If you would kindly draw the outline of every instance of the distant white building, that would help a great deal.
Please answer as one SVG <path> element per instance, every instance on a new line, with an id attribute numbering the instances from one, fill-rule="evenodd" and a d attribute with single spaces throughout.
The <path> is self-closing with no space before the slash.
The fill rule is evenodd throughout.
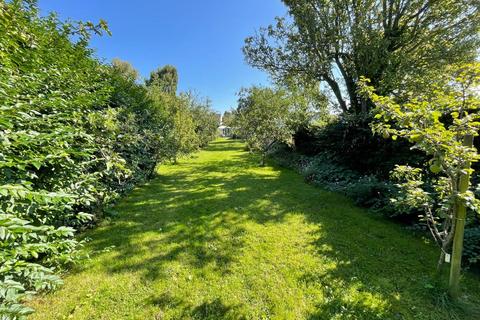
<path id="1" fill-rule="evenodd" d="M 227 126 L 226 127 L 223 123 L 223 113 L 220 118 L 220 124 L 218 128 L 219 135 L 222 137 L 230 137 L 232 136 L 232 132 L 231 127 Z"/>
<path id="2" fill-rule="evenodd" d="M 222 137 L 230 137 L 232 133 L 230 127 L 224 125 L 220 125 L 218 128 L 219 134 Z"/>

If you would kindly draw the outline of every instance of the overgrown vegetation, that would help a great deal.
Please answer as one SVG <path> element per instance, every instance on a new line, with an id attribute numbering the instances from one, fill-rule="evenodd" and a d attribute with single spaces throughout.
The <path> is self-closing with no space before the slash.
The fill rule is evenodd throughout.
<path id="1" fill-rule="evenodd" d="M 76 230 L 81 230 L 96 222 L 107 208 L 124 193 L 140 182 L 152 176 L 157 165 L 165 160 L 187 154 L 209 141 L 215 132 L 211 126 L 201 132 L 195 131 L 197 123 L 193 113 L 209 118 L 213 113 L 208 106 L 203 107 L 191 97 L 177 96 L 170 90 L 168 99 L 154 89 L 136 83 L 138 74 L 128 63 L 117 60 L 107 66 L 94 58 L 88 44 L 91 33 L 110 33 L 104 21 L 98 24 L 61 22 L 53 15 L 40 18 L 35 1 L 18 1 L 0 2 L 0 262 L 0 312 L 2 319 L 20 319 L 33 311 L 21 304 L 26 297 L 38 292 L 57 288 L 62 282 L 59 275 L 63 268 L 81 258 L 80 249 L 83 243 L 74 237 Z M 190 119 L 190 130 L 184 128 L 186 118 Z"/>
<path id="2" fill-rule="evenodd" d="M 464 74 L 474 73 L 480 40 L 479 5 L 471 0 L 434 2 L 425 0 L 403 1 L 284 0 L 289 16 L 276 19 L 276 23 L 260 30 L 245 41 L 244 52 L 248 63 L 269 73 L 277 86 L 286 87 L 290 84 L 323 83 L 331 94 L 330 107 L 339 111 L 334 117 L 319 113 L 316 120 L 297 128 L 295 134 L 277 141 L 293 141 L 291 149 L 281 148 L 274 153 L 276 160 L 302 172 L 307 180 L 332 190 L 339 190 L 351 196 L 357 203 L 431 231 L 442 248 L 442 259 L 461 252 L 461 244 L 452 245 L 457 216 L 454 212 L 465 203 L 473 211 L 477 211 L 475 192 L 476 186 L 459 189 L 460 172 L 471 175 L 470 162 L 474 165 L 477 158 L 475 146 L 461 146 L 464 135 L 472 136 L 476 135 L 478 116 L 478 89 L 475 81 L 460 79 L 453 66 L 466 65 Z M 465 261 L 478 262 L 480 244 L 474 235 L 478 234 L 479 220 L 477 214 L 468 214 Z M 417 171 L 408 184 L 390 182 L 391 171 L 397 166 L 401 168 L 420 167 L 431 159 L 426 156 L 433 156 L 429 171 Z M 387 115 L 382 137 L 374 121 L 375 110 L 386 106 L 401 106 Z M 374 88 L 376 95 L 362 93 L 363 77 Z M 399 141 L 396 137 L 406 135 L 411 138 L 406 132 L 421 136 L 421 142 L 414 139 Z M 455 231 L 460 242 L 463 235 L 463 227 Z M 458 297 L 458 290 L 450 290 L 452 298 Z M 393 205 L 391 199 L 404 204 L 408 201 L 408 205 Z M 459 270 L 458 259 L 454 259 L 454 269 Z M 466 87 L 474 88 L 468 97 Z M 438 93 L 442 91 L 457 93 L 450 95 Z M 428 132 L 429 138 L 424 140 L 423 132 Z M 320 98 L 316 104 L 320 106 L 324 103 Z M 436 176 L 441 171 L 445 177 Z M 429 148 L 424 141 L 431 141 Z M 420 220 L 415 217 L 420 213 Z"/>
<path id="3" fill-rule="evenodd" d="M 181 160 L 178 165 L 163 165 L 159 167 L 159 176 L 121 200 L 115 208 L 116 214 L 98 228 L 88 231 L 87 236 L 92 239 L 85 248 L 94 253 L 91 260 L 86 261 L 67 277 L 65 285 L 56 293 L 38 297 L 30 304 L 38 310 L 31 319 L 130 319 L 339 319 L 356 319 L 475 320 L 479 317 L 480 279 L 472 274 L 465 274 L 464 305 L 454 307 L 445 297 L 443 285 L 436 281 L 430 263 L 439 256 L 435 245 L 406 232 L 401 226 L 370 215 L 340 194 L 319 189 L 304 183 L 301 176 L 289 169 L 258 165 L 260 158 L 245 151 L 245 143 L 233 140 L 216 140 L 193 158 Z"/>
<path id="4" fill-rule="evenodd" d="M 240 151 L 241 143 L 221 141 L 182 168 L 172 165 L 209 144 L 217 136 L 218 116 L 212 111 L 211 101 L 193 92 L 178 92 L 179 74 L 174 66 L 166 65 L 151 72 L 145 81 L 130 63 L 115 58 L 110 65 L 96 59 L 88 44 L 92 35 L 111 34 L 105 22 L 62 22 L 54 15 L 40 16 L 35 0 L 0 1 L 0 319 L 22 319 L 34 311 L 24 303 L 30 296 L 59 287 L 63 270 L 89 256 L 80 249 L 87 245 L 97 256 L 95 269 L 112 272 L 103 257 L 113 260 L 104 244 L 123 246 L 115 252 L 125 259 L 115 265 L 134 279 L 125 287 L 139 286 L 138 274 L 128 268 L 139 269 L 156 278 L 161 271 L 169 274 L 158 282 L 162 290 L 181 276 L 180 286 L 151 299 L 153 304 L 141 315 L 152 317 L 288 317 L 380 319 L 398 317 L 428 319 L 479 318 L 471 306 L 478 303 L 478 280 L 466 273 L 465 296 L 460 295 L 459 281 L 462 258 L 470 266 L 480 262 L 479 176 L 474 171 L 478 168 L 479 90 L 480 11 L 477 0 L 283 0 L 289 14 L 245 40 L 243 49 L 247 63 L 268 72 L 274 82 L 271 88 L 255 86 L 239 91 L 238 109 L 224 113 L 222 130 L 244 139 L 248 150 L 259 153 L 262 167 L 269 152 L 281 164 L 298 170 L 308 182 L 349 196 L 355 203 L 430 233 L 441 248 L 440 266 L 452 257 L 449 295 L 467 305 L 452 304 L 440 290 L 446 286 L 429 279 L 431 247 L 401 233 L 399 227 L 363 216 L 341 196 L 297 184 L 297 178 L 287 171 L 252 167 L 253 156 Z M 93 246 L 76 236 L 114 212 L 112 208 L 123 194 L 156 175 L 159 164 L 170 163 L 169 172 L 179 176 L 166 179 L 155 201 L 169 214 L 154 216 L 128 208 L 113 235 L 102 233 Z M 200 292 L 211 276 L 216 287 L 208 302 L 192 296 L 193 306 L 181 299 L 188 292 Z M 128 249 L 136 241 L 154 257 Z M 112 308 L 100 317 L 131 316 L 129 308 L 122 316 Z M 226 289 L 227 298 L 239 305 L 227 305 L 217 297 Z M 256 274 L 258 258 L 265 258 L 264 274 Z M 62 310 L 62 318 L 76 314 L 71 305 Z M 214 163 L 207 159 L 217 152 L 227 158 Z M 158 254 L 157 242 L 170 252 Z M 283 249 L 296 258 L 289 262 Z M 245 256 L 235 256 L 240 246 Z M 388 271 L 376 262 L 388 263 Z M 239 287 L 246 296 L 238 298 Z M 404 272 L 410 279 L 398 279 Z M 348 283 L 347 294 L 340 288 Z M 407 251 L 408 261 L 400 260 Z M 232 282 L 218 285 L 225 278 Z M 220 215 L 225 206 L 229 214 Z M 241 276 L 252 282 L 245 285 Z"/>

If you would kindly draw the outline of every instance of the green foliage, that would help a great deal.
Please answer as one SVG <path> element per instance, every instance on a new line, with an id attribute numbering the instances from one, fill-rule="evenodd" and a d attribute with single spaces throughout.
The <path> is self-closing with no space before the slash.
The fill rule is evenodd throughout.
<path id="1" fill-rule="evenodd" d="M 294 78 L 309 81 L 322 81 L 330 88 L 341 111 L 356 114 L 368 111 L 373 105 L 358 92 L 360 76 L 368 77 L 381 94 L 388 94 L 405 90 L 418 90 L 422 88 L 424 77 L 453 63 L 472 61 L 476 55 L 479 38 L 480 19 L 477 0 L 445 1 L 413 0 L 409 1 L 374 0 L 347 1 L 343 0 L 283 0 L 289 11 L 289 19 L 277 18 L 275 24 L 261 30 L 255 36 L 246 38 L 244 52 L 248 63 L 268 72 L 278 81 L 284 82 Z"/>
<path id="2" fill-rule="evenodd" d="M 0 2 L 0 256 L 0 308 L 3 319 L 20 319 L 32 311 L 21 303 L 36 292 L 55 289 L 61 282 L 57 272 L 82 257 L 78 250 L 83 244 L 74 238 L 75 230 L 82 230 L 102 217 L 102 212 L 124 193 L 140 182 L 152 176 L 158 163 L 198 149 L 200 124 L 195 127 L 189 100 L 175 97 L 159 99 L 158 95 L 169 96 L 165 91 L 153 96 L 150 89 L 137 83 L 138 72 L 127 62 L 114 60 L 111 66 L 102 64 L 92 56 L 88 43 L 91 33 L 109 32 L 105 23 L 63 23 L 54 16 L 40 17 L 35 1 Z M 212 138 L 210 129 L 208 137 L 202 136 L 203 146 Z M 176 83 L 162 89 L 172 90 Z"/>
<path id="3" fill-rule="evenodd" d="M 127 80 L 131 80 L 136 81 L 139 77 L 139 73 L 129 62 L 116 58 L 115 57 L 112 61 L 112 65 L 114 70 L 121 75 Z"/>
<path id="4" fill-rule="evenodd" d="M 63 265 L 77 261 L 79 257 L 78 252 L 79 243 L 72 239 L 74 232 L 73 228 L 63 227 L 56 228 L 48 225 L 34 226 L 28 220 L 20 219 L 10 214 L 0 214 L 0 257 L 3 262 L 0 268 L 2 279 L 0 283 L 0 313 L 3 319 L 20 319 L 34 311 L 19 303 L 34 292 L 54 290 L 62 283 L 61 279 L 55 274 Z"/>
<path id="5" fill-rule="evenodd" d="M 264 163 L 265 155 L 276 142 L 291 143 L 294 130 L 291 122 L 294 111 L 290 100 L 285 91 L 268 88 L 254 87 L 247 89 L 242 89 L 239 93 L 238 107 L 234 115 L 233 125 L 240 136 L 245 139 L 250 150 L 262 153 L 262 166 Z"/>
<path id="6" fill-rule="evenodd" d="M 211 105 L 211 101 L 207 98 L 202 101 L 192 93 L 185 94 L 185 98 L 189 103 L 189 108 L 192 115 L 193 120 L 195 128 L 195 134 L 197 135 L 199 147 L 203 148 L 207 146 L 209 142 L 213 141 L 217 137 L 218 133 L 217 131 L 219 123 L 218 119 L 218 115 L 212 110 Z"/>
<path id="7" fill-rule="evenodd" d="M 176 162 L 178 157 L 187 155 L 199 148 L 199 138 L 195 131 L 195 125 L 192 113 L 190 109 L 190 101 L 188 97 L 182 94 L 180 97 L 163 92 L 161 88 L 157 86 L 149 86 L 148 91 L 149 97 L 153 100 L 156 105 L 164 106 L 163 113 L 165 117 L 164 129 L 165 133 L 163 136 L 164 143 L 160 148 L 162 155 L 171 161 Z"/>
<path id="8" fill-rule="evenodd" d="M 374 175 L 383 180 L 387 180 L 390 175 L 390 171 L 394 168 L 396 164 L 406 164 L 414 166 L 423 161 L 425 157 L 422 153 L 417 150 L 412 150 L 410 142 L 400 139 L 395 141 L 373 134 L 369 124 L 371 117 L 363 117 L 346 115 L 342 115 L 329 120 L 325 124 L 317 126 L 313 125 L 296 131 L 294 138 L 296 152 L 307 155 L 312 156 L 319 154 L 328 154 L 330 158 L 339 165 L 364 175 Z"/>
<path id="9" fill-rule="evenodd" d="M 175 95 L 177 91 L 178 81 L 178 75 L 177 71 L 175 67 L 170 65 L 167 65 L 163 67 L 151 72 L 150 78 L 146 80 L 146 86 L 155 86 L 159 88 L 163 92 L 167 93 L 171 95 Z"/>
<path id="10" fill-rule="evenodd" d="M 226 126 L 231 127 L 233 123 L 233 118 L 234 110 L 230 111 L 225 111 L 222 116 L 222 124 Z"/>
<path id="11" fill-rule="evenodd" d="M 475 227 L 467 228 L 466 227 L 464 237 L 465 237 L 464 242 L 465 240 L 464 247 L 464 256 L 470 264 L 477 264 L 480 260 L 480 226 Z"/>
<path id="12" fill-rule="evenodd" d="M 170 138 L 171 144 L 174 150 L 175 157 L 174 158 L 176 162 L 177 156 L 187 155 L 194 151 L 198 150 L 199 144 L 199 139 L 195 132 L 195 124 L 192 113 L 190 111 L 189 101 L 185 97 L 181 97 L 174 106 L 176 106 L 171 111 L 173 127 Z"/>
<path id="13" fill-rule="evenodd" d="M 480 203 L 469 186 L 472 172 L 471 163 L 477 162 L 480 158 L 478 151 L 473 145 L 473 140 L 478 134 L 480 127 L 480 98 L 478 94 L 478 88 L 480 84 L 480 64 L 474 63 L 464 65 L 454 66 L 445 73 L 437 74 L 430 84 L 430 90 L 400 103 L 391 97 L 381 96 L 375 93 L 373 88 L 365 85 L 362 90 L 377 105 L 375 118 L 379 120 L 372 124 L 373 131 L 395 140 L 399 137 L 409 140 L 414 146 L 432 158 L 423 165 L 434 174 L 431 191 L 426 189 L 421 168 L 413 168 L 409 166 L 397 166 L 393 176 L 399 180 L 399 186 L 403 195 L 395 200 L 402 206 L 412 206 L 420 209 L 424 212 L 421 217 L 430 230 L 432 235 L 442 250 L 439 265 L 443 264 L 443 256 L 449 252 L 453 254 L 450 284 L 450 293 L 455 299 L 458 295 L 458 277 L 460 270 L 460 261 L 463 243 L 463 236 L 467 207 L 478 212 Z"/>
<path id="14" fill-rule="evenodd" d="M 163 155 L 175 163 L 178 157 L 187 155 L 205 146 L 216 137 L 218 124 L 216 115 L 212 109 L 208 98 L 202 101 L 192 92 L 182 93 L 177 97 L 176 90 L 178 79 L 176 69 L 168 65 L 152 73 L 150 78 L 147 82 L 148 94 L 150 98 L 156 105 L 163 106 L 162 113 L 165 119 L 164 128 L 164 144 L 161 148 Z"/>
<path id="15" fill-rule="evenodd" d="M 93 212 L 108 199 L 116 197 L 102 181 L 107 176 L 121 176 L 127 173 L 116 162 L 116 155 L 98 144 L 98 131 L 107 127 L 109 114 L 101 107 L 107 104 L 111 88 L 104 78 L 108 76 L 108 69 L 89 57 L 91 53 L 87 46 L 87 30 L 101 32 L 100 28 L 90 23 L 76 25 L 61 23 L 53 16 L 38 18 L 35 2 L 13 1 L 7 4 L 0 3 L 1 30 L 0 41 L 1 52 L 0 65 L 0 205 L 2 248 L 2 256 L 0 269 L 1 297 L 1 308 L 12 319 L 20 318 L 30 310 L 21 306 L 21 299 L 35 292 L 55 288 L 61 281 L 53 274 L 59 267 L 75 261 L 78 256 L 76 250 L 80 244 L 73 237 L 73 230 L 65 226 L 82 226 L 93 217 L 88 211 Z M 71 36 L 79 37 L 75 44 L 69 40 Z"/>

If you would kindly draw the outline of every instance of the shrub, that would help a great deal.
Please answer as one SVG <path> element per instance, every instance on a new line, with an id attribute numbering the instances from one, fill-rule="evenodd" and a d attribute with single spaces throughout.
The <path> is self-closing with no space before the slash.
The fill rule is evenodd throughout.
<path id="1" fill-rule="evenodd" d="M 471 264 L 475 264 L 480 262 L 480 226 L 475 226 L 477 227 L 466 228 L 464 235 L 464 250 L 463 254 L 465 258 Z"/>
<path id="2" fill-rule="evenodd" d="M 0 225 L 1 250 L 0 281 L 0 306 L 2 313 L 13 319 L 20 318 L 31 311 L 20 304 L 21 300 L 32 293 L 57 287 L 62 282 L 55 274 L 61 267 L 77 260 L 79 243 L 73 237 L 74 231 L 71 227 L 80 227 L 94 216 L 88 212 L 95 212 L 102 204 L 117 196 L 105 182 L 112 179 L 120 179 L 129 173 L 112 149 L 101 143 L 100 132 L 107 131 L 109 122 L 114 116 L 106 107 L 111 88 L 105 78 L 108 69 L 90 57 L 92 52 L 87 48 L 86 25 L 61 24 L 54 16 L 39 18 L 33 1 L 13 1 L 0 4 L 0 21 L 2 32 L 0 39 L 0 151 Z M 70 38 L 75 32 L 79 37 L 76 43 L 71 42 Z M 101 26 L 90 26 L 98 31 Z"/>
<path id="3" fill-rule="evenodd" d="M 388 216 L 394 216 L 395 212 L 391 203 L 390 199 L 393 195 L 395 191 L 394 186 L 388 181 L 378 179 L 375 175 L 369 175 L 367 176 L 363 176 L 348 185 L 345 191 L 346 195 L 353 199 L 358 205 L 372 209 Z"/>
<path id="4" fill-rule="evenodd" d="M 122 64 L 104 65 L 94 58 L 88 44 L 90 32 L 100 33 L 108 30 L 104 22 L 97 25 L 89 23 L 63 23 L 54 16 L 40 17 L 35 1 L 14 0 L 6 3 L 0 2 L 0 239 L 0 312 L 2 319 L 20 319 L 33 311 L 21 304 L 25 298 L 40 291 L 56 289 L 61 283 L 58 272 L 80 258 L 79 250 L 83 244 L 74 238 L 75 230 L 86 228 L 100 218 L 103 210 L 136 184 L 152 176 L 158 163 L 172 156 L 167 150 L 174 150 L 168 137 L 175 128 L 170 112 L 175 106 L 167 105 L 172 101 L 155 99 L 145 87 L 136 83 L 131 69 Z M 184 139 L 198 141 L 196 134 L 192 129 Z M 175 103 L 182 100 L 175 97 L 171 97 Z"/>
<path id="5" fill-rule="evenodd" d="M 421 162 L 424 156 L 418 152 L 410 149 L 411 145 L 407 142 L 403 141 L 395 141 L 384 139 L 378 136 L 374 136 L 369 125 L 371 119 L 368 115 L 363 117 L 344 115 L 333 120 L 323 126 L 317 127 L 303 128 L 295 133 L 295 148 L 299 153 L 311 156 L 319 154 L 326 154 L 337 163 L 347 168 L 366 175 L 372 174 L 387 180 L 390 172 L 396 164 L 407 164 L 414 165 Z"/>

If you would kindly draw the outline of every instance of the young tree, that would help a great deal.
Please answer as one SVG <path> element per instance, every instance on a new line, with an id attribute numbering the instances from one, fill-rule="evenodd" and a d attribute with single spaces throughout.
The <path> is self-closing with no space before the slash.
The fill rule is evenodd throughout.
<path id="1" fill-rule="evenodd" d="M 213 111 L 211 106 L 211 102 L 210 98 L 200 99 L 198 95 L 192 92 L 188 92 L 181 95 L 186 101 L 188 103 L 190 112 L 191 112 L 194 123 L 194 129 L 198 139 L 199 147 L 204 147 L 216 137 L 219 123 L 218 119 L 218 115 Z"/>
<path id="2" fill-rule="evenodd" d="M 402 103 L 396 103 L 393 98 L 377 95 L 371 86 L 363 86 L 363 92 L 376 104 L 375 117 L 378 121 L 373 124 L 373 131 L 395 139 L 399 137 L 407 139 L 418 149 L 431 156 L 431 160 L 426 164 L 436 177 L 433 181 L 433 191 L 426 190 L 421 169 L 407 166 L 396 166 L 393 176 L 402 180 L 399 185 L 403 195 L 396 200 L 400 206 L 415 206 L 424 210 L 423 219 L 442 250 L 439 265 L 451 257 L 450 284 L 449 293 L 455 300 L 459 295 L 459 281 L 463 244 L 464 230 L 467 207 L 478 212 L 479 202 L 469 188 L 470 176 L 473 171 L 471 163 L 478 161 L 480 157 L 473 145 L 473 140 L 480 128 L 480 98 L 478 92 L 480 81 L 480 63 L 457 66 L 447 75 L 439 75 L 431 81 L 431 91 Z"/>
<path id="3" fill-rule="evenodd" d="M 232 125 L 233 116 L 233 112 L 235 111 L 225 111 L 222 116 L 222 124 L 229 127 Z"/>
<path id="4" fill-rule="evenodd" d="M 469 62 L 475 56 L 479 40 L 480 22 L 477 0 L 440 1 L 422 0 L 397 1 L 392 0 L 283 0 L 289 11 L 291 19 L 277 18 L 276 24 L 262 29 L 255 36 L 247 38 L 244 51 L 247 62 L 251 65 L 267 71 L 279 82 L 294 77 L 324 82 L 333 91 L 338 105 L 343 112 L 356 114 L 368 111 L 372 105 L 370 101 L 358 94 L 358 81 L 361 76 L 369 78 L 380 94 L 389 94 L 394 90 L 399 90 L 410 85 L 412 77 L 421 77 L 432 70 L 437 70 L 455 62 Z"/>
<path id="5" fill-rule="evenodd" d="M 180 98 L 172 111 L 173 127 L 174 129 L 171 136 L 172 147 L 174 148 L 174 155 L 173 162 L 176 163 L 179 156 L 185 156 L 197 150 L 199 146 L 199 141 L 198 136 L 195 131 L 195 123 L 192 114 L 189 109 L 188 101 L 183 98 Z"/>
<path id="6" fill-rule="evenodd" d="M 265 158 L 267 153 L 276 142 L 281 142 L 290 143 L 294 132 L 293 128 L 288 125 L 290 114 L 290 105 L 288 97 L 285 91 L 259 87 L 254 87 L 246 89 L 242 89 L 239 93 L 238 107 L 235 112 L 233 124 L 241 137 L 245 139 L 250 149 L 261 153 L 261 165 L 265 165 Z"/>

